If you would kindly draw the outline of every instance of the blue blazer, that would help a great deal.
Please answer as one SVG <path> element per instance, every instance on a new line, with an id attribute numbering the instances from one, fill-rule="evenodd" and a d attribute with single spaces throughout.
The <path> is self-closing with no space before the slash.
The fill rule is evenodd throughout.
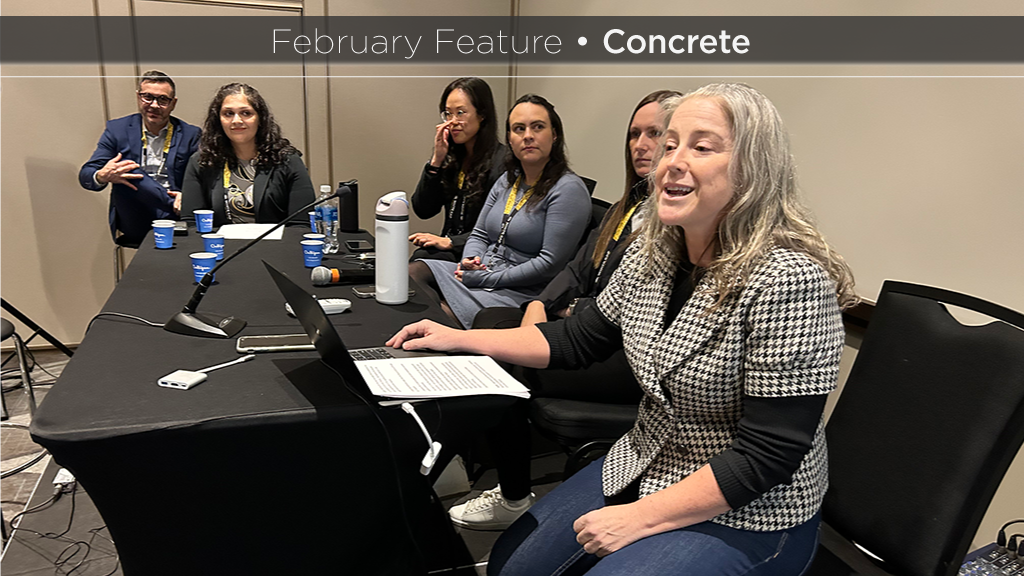
<path id="1" fill-rule="evenodd" d="M 122 244 L 130 246 L 138 246 L 151 228 L 152 219 L 174 218 L 173 201 L 163 188 L 140 167 L 132 173 L 142 174 L 144 178 L 132 181 L 138 190 L 119 184 L 112 185 L 109 209 L 109 223 L 112 235 L 116 238 L 116 231 L 120 230 L 123 235 Z M 122 153 L 122 160 L 131 160 L 142 164 L 142 131 L 143 121 L 140 113 L 108 121 L 105 129 L 92 156 L 82 167 L 79 174 L 80 185 L 88 190 L 99 191 L 106 186 L 97 186 L 94 180 L 94 173 L 118 154 Z M 180 191 L 188 160 L 198 147 L 202 130 L 172 116 L 170 120 L 174 128 L 166 161 L 166 166 L 171 190 Z"/>

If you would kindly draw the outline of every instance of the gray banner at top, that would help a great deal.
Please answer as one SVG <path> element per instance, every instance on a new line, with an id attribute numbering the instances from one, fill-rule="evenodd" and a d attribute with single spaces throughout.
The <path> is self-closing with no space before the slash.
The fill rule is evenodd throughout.
<path id="1" fill-rule="evenodd" d="M 421 63 L 676 63 L 1024 63 L 1024 17 L 789 17 L 346 17 L 312 18 L 296 16 L 244 17 L 16 17 L 0 17 L 0 63 L 170 62 L 279 63 L 315 62 L 416 64 Z"/>

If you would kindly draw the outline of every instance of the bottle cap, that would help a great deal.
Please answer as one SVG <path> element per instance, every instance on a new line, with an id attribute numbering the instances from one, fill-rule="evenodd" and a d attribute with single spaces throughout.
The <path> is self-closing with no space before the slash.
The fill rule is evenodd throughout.
<path id="1" fill-rule="evenodd" d="M 378 201 L 376 207 L 376 214 L 378 219 L 389 220 L 407 220 L 409 209 L 406 193 L 402 191 L 395 191 L 382 196 Z"/>

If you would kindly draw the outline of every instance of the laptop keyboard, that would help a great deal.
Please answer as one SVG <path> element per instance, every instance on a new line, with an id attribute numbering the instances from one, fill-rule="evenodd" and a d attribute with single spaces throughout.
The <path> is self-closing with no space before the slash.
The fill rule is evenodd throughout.
<path id="1" fill-rule="evenodd" d="M 357 361 L 364 360 L 389 359 L 394 358 L 387 348 L 381 347 L 377 347 L 375 348 L 370 348 L 351 350 L 349 351 L 352 358 Z"/>

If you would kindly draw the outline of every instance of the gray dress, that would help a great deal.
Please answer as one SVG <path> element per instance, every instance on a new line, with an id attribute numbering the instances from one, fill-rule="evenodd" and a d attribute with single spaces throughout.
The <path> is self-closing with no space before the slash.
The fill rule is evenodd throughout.
<path id="1" fill-rule="evenodd" d="M 496 245 L 510 188 L 506 175 L 501 176 L 491 190 L 463 252 L 464 257 L 479 256 L 488 269 L 465 272 L 461 282 L 455 278 L 456 263 L 434 260 L 423 260 L 430 268 L 445 299 L 463 326 L 468 328 L 479 310 L 489 307 L 516 307 L 536 297 L 553 277 L 569 262 L 577 248 L 591 216 L 591 201 L 583 181 L 573 173 L 566 173 L 535 206 L 525 206 L 515 214 L 509 225 L 504 246 L 499 249 Z M 527 191 L 520 185 L 516 201 Z"/>

